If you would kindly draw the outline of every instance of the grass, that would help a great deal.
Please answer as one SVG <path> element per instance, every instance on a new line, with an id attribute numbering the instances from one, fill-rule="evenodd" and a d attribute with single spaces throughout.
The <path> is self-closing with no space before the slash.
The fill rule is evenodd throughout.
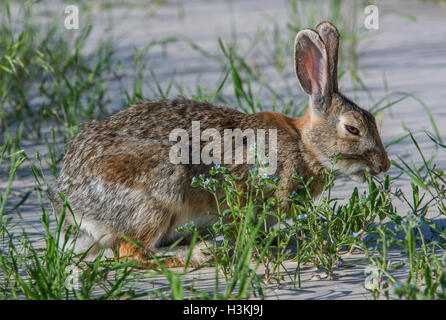
<path id="1" fill-rule="evenodd" d="M 118 58 L 113 38 L 107 36 L 94 47 L 86 49 L 94 28 L 93 17 L 86 13 L 94 4 L 80 7 L 86 18 L 85 27 L 78 33 L 67 32 L 55 23 L 47 22 L 42 28 L 43 6 L 4 2 L 0 8 L 0 184 L 0 299 L 231 299 L 264 298 L 268 289 L 286 282 L 297 288 L 306 288 L 301 272 L 309 265 L 324 271 L 328 278 L 336 278 L 337 271 L 353 267 L 342 259 L 347 252 L 362 252 L 367 258 L 368 267 L 364 286 L 371 298 L 446 299 L 445 232 L 429 218 L 434 213 L 445 216 L 446 176 L 436 164 L 436 156 L 446 151 L 438 126 L 427 105 L 411 93 L 390 92 L 376 99 L 360 77 L 357 47 L 366 34 L 351 17 L 360 15 L 361 1 L 349 6 L 343 1 L 331 0 L 326 7 L 307 1 L 288 0 L 286 4 L 288 15 L 287 20 L 259 26 L 249 39 L 249 47 L 243 46 L 236 31 L 230 38 L 215 38 L 215 50 L 210 52 L 184 35 L 154 40 L 141 49 L 135 49 L 128 60 Z M 339 79 L 349 79 L 355 95 L 360 90 L 366 92 L 371 103 L 370 111 L 378 117 L 408 99 L 417 101 L 431 124 L 432 132 L 410 132 L 387 143 L 388 147 L 408 140 L 417 150 L 418 163 L 398 157 L 391 162 L 410 183 L 410 191 L 405 193 L 392 185 L 396 182 L 387 175 L 380 179 L 367 177 L 367 191 L 361 194 L 356 187 L 346 199 L 335 198 L 332 191 L 337 177 L 336 170 L 328 170 L 322 195 L 315 200 L 309 195 L 308 182 L 295 175 L 302 185 L 290 198 L 279 198 L 278 178 L 260 175 L 258 170 L 251 171 L 243 189 L 239 187 L 240 179 L 224 167 L 216 166 L 209 173 L 191 182 L 194 187 L 204 189 L 214 196 L 218 209 L 214 214 L 218 222 L 209 229 L 208 236 L 216 245 L 207 248 L 215 258 L 209 269 L 214 275 L 213 288 L 202 288 L 199 281 L 189 281 L 195 271 L 187 265 L 180 269 L 167 269 L 161 257 L 152 257 L 159 268 L 142 271 L 135 269 L 135 262 L 115 262 L 102 252 L 93 260 L 73 252 L 66 236 L 60 231 L 64 217 L 72 214 L 70 205 L 60 193 L 64 206 L 58 219 L 48 201 L 49 186 L 56 178 L 68 140 L 77 133 L 82 122 L 101 118 L 110 113 L 109 105 L 118 100 L 121 108 L 149 99 L 161 99 L 183 94 L 192 98 L 230 105 L 249 114 L 270 109 L 291 116 L 300 116 L 307 108 L 306 96 L 297 96 L 295 75 L 288 69 L 295 33 L 304 27 L 315 26 L 320 20 L 330 20 L 339 27 L 343 40 L 340 55 Z M 171 46 L 181 44 L 217 68 L 219 75 L 215 83 L 201 82 L 184 84 L 175 73 L 163 81 L 149 62 L 152 54 L 169 55 Z M 198 241 L 207 240 L 192 223 L 178 230 L 192 236 L 191 250 Z M 417 140 L 425 134 L 435 148 L 434 155 L 427 157 Z M 40 216 L 39 223 L 31 227 L 21 215 L 31 210 L 24 207 L 33 203 L 33 217 Z M 187 6 L 181 2 L 178 6 L 178 20 L 188 19 Z M 32 185 L 21 189 L 20 177 L 27 174 L 32 175 Z M 273 216 L 279 223 L 274 229 L 267 230 L 265 220 Z M 290 203 L 292 217 L 287 220 L 280 204 Z M 408 209 L 408 215 L 398 212 L 395 202 L 403 202 Z M 398 261 L 389 260 L 389 252 L 396 250 L 401 253 Z M 97 2 L 104 11 L 120 5 Z M 428 228 L 435 237 L 427 239 L 422 229 Z M 274 189 L 274 197 L 265 197 L 266 189 Z M 38 150 L 29 147 L 29 141 L 38 141 Z M 10 13 L 18 7 L 21 20 Z M 156 2 L 154 12 L 165 4 Z M 335 154 L 331 161 L 335 164 L 338 159 Z M 166 286 L 157 285 L 160 278 Z"/>

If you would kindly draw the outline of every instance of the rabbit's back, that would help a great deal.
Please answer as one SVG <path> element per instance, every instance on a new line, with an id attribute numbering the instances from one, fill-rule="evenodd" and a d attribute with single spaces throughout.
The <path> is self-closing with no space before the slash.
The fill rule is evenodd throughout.
<path id="1" fill-rule="evenodd" d="M 247 121 L 247 115 L 234 109 L 205 102 L 199 102 L 183 98 L 178 98 L 173 100 L 165 100 L 141 103 L 130 108 L 119 112 L 102 121 L 93 121 L 85 125 L 84 131 L 91 131 L 96 132 L 105 131 L 116 136 L 128 139 L 141 139 L 139 140 L 152 139 L 162 141 L 167 141 L 171 131 L 177 128 L 191 129 L 191 121 L 199 121 L 204 128 L 214 128 L 218 129 L 238 127 Z"/>
<path id="2" fill-rule="evenodd" d="M 267 128 L 261 117 L 245 114 L 230 108 L 179 98 L 180 99 L 145 103 L 129 108 L 101 121 L 93 121 L 84 125 L 82 132 L 73 139 L 69 146 L 58 181 L 58 190 L 66 194 L 74 213 L 86 221 L 90 219 L 102 222 L 112 233 L 123 234 L 147 242 L 142 237 L 152 237 L 150 230 L 152 226 L 164 226 L 170 230 L 160 233 L 166 238 L 158 240 L 168 242 L 175 234 L 175 227 L 189 221 L 194 221 L 199 225 L 209 220 L 208 211 L 215 211 L 215 200 L 210 193 L 190 186 L 192 179 L 202 174 L 207 174 L 213 165 L 185 163 L 173 164 L 169 158 L 169 152 L 175 142 L 169 141 L 169 133 L 175 129 L 183 129 L 191 136 L 192 121 L 198 121 L 202 129 L 212 128 L 222 132 L 227 129 Z M 246 176 L 248 164 L 229 164 L 227 166 L 235 175 Z M 284 167 L 279 164 L 279 170 Z M 288 159 L 293 158 L 288 154 Z"/>
<path id="3" fill-rule="evenodd" d="M 270 129 L 276 130 L 277 167 L 275 175 L 281 177 L 286 183 L 293 172 L 305 177 L 311 173 L 322 170 L 322 168 L 309 168 L 304 158 L 312 157 L 311 152 L 304 150 L 298 129 L 290 131 L 284 124 L 285 117 L 271 117 L 267 113 L 249 115 L 230 108 L 183 98 L 143 103 L 117 113 L 101 121 L 93 121 L 85 124 L 83 130 L 71 142 L 65 157 L 58 183 L 59 190 L 64 192 L 68 189 L 85 188 L 87 182 L 107 183 L 131 189 L 144 189 L 149 194 L 167 194 L 177 198 L 184 198 L 185 190 L 189 190 L 192 178 L 208 173 L 213 164 L 195 163 L 191 162 L 174 164 L 168 159 L 171 148 L 176 142 L 170 141 L 169 134 L 175 129 L 183 129 L 192 141 L 192 125 L 194 121 L 199 123 L 201 130 L 216 129 L 224 137 L 224 131 L 238 129 L 242 131 L 249 129 L 260 130 L 268 135 Z M 249 169 L 254 164 L 242 163 L 223 163 L 236 175 L 246 179 Z M 242 146 L 245 160 L 250 147 L 245 139 Z M 269 140 L 267 136 L 264 140 L 266 150 L 269 150 Z M 288 174 L 282 178 L 285 169 Z"/>
<path id="4" fill-rule="evenodd" d="M 242 130 L 260 125 L 259 121 L 251 115 L 247 115 L 233 109 L 204 102 L 198 102 L 182 98 L 177 99 L 143 103 L 117 113 L 101 121 L 94 121 L 84 124 L 82 132 L 71 141 L 64 161 L 60 180 L 80 178 L 96 174 L 101 175 L 105 180 L 109 179 L 126 184 L 129 188 L 133 177 L 137 180 L 138 172 L 143 173 L 154 174 L 157 166 L 165 164 L 173 170 L 174 166 L 168 166 L 170 148 L 176 143 L 169 140 L 169 134 L 175 129 L 184 129 L 190 138 L 192 134 L 192 122 L 197 121 L 202 129 L 213 128 L 223 133 L 224 129 L 233 129 L 238 128 Z M 206 166 L 193 166 L 187 166 L 191 169 L 192 174 L 201 173 Z"/>

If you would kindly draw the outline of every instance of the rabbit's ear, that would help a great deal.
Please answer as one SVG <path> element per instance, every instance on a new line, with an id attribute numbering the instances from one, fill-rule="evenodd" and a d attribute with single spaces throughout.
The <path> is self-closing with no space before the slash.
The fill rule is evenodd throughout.
<path id="1" fill-rule="evenodd" d="M 327 51 L 329 66 L 330 77 L 332 82 L 332 87 L 333 91 L 338 91 L 337 76 L 338 52 L 340 35 L 336 27 L 331 23 L 327 21 L 319 23 L 316 29 L 324 43 Z"/>
<path id="2" fill-rule="evenodd" d="M 324 112 L 324 107 L 326 107 L 327 103 L 331 98 L 332 90 L 332 86 L 331 79 L 329 75 L 329 68 L 327 52 L 323 41 L 320 37 L 318 33 L 310 29 L 300 31 L 296 36 L 295 41 L 295 68 L 296 74 L 304 91 L 310 95 L 310 105 L 313 111 Z"/>

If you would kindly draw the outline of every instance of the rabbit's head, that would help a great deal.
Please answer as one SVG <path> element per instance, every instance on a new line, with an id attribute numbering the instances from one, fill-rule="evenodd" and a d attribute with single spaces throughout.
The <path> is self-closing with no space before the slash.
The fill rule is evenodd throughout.
<path id="1" fill-rule="evenodd" d="M 328 22 L 322 22 L 317 26 L 316 30 L 308 29 L 303 30 L 298 33 L 295 40 L 295 64 L 296 74 L 304 91 L 310 96 L 309 103 L 309 110 L 298 126 L 305 144 L 326 168 L 331 167 L 330 155 L 339 153 L 340 157 L 335 167 L 341 173 L 349 175 L 352 179 L 364 181 L 364 170 L 373 175 L 387 171 L 391 165 L 381 140 L 374 116 L 369 112 L 361 108 L 338 91 L 337 78 L 337 64 L 339 41 L 339 33 L 335 26 Z"/>

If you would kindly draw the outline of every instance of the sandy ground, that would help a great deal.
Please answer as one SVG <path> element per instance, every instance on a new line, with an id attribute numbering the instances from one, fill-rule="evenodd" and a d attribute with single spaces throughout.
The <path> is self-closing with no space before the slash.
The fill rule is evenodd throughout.
<path id="1" fill-rule="evenodd" d="M 384 95 L 383 74 L 387 79 L 389 91 L 400 91 L 413 93 L 428 105 L 438 125 L 441 134 L 445 139 L 446 111 L 444 104 L 446 97 L 445 83 L 446 77 L 446 8 L 431 1 L 397 0 L 393 1 L 376 1 L 381 13 L 379 30 L 373 31 L 360 45 L 359 67 L 362 78 L 374 96 L 379 98 Z M 107 21 L 115 26 L 114 34 L 116 38 L 117 55 L 130 70 L 134 46 L 141 48 L 150 41 L 171 36 L 187 36 L 205 49 L 214 52 L 218 51 L 217 36 L 229 37 L 232 31 L 239 33 L 241 38 L 250 36 L 266 19 L 280 21 L 286 17 L 286 8 L 283 2 L 262 0 L 228 1 L 211 1 L 197 0 L 188 2 L 184 7 L 184 19 L 178 19 L 178 6 L 168 3 L 152 11 L 139 8 L 129 9 L 116 8 L 104 14 L 98 12 L 98 27 L 94 29 L 91 46 L 100 38 Z M 355 268 L 336 270 L 334 280 L 310 280 L 317 271 L 307 266 L 302 272 L 302 288 L 297 290 L 287 278 L 278 286 L 273 282 L 266 292 L 267 299 L 364 299 L 369 297 L 363 286 L 366 262 L 361 254 L 344 257 L 345 263 L 355 263 Z M 151 56 L 150 64 L 161 83 L 167 83 L 174 72 L 179 81 L 194 87 L 197 81 L 205 83 L 217 83 L 219 70 L 214 62 L 204 58 L 184 44 L 178 43 L 170 47 L 167 57 L 162 57 L 160 52 Z M 388 142 L 406 132 L 407 128 L 414 131 L 432 129 L 427 117 L 419 103 L 412 99 L 407 99 L 385 114 L 381 129 L 382 141 Z M 41 231 L 40 222 L 40 209 L 34 193 L 20 208 L 23 219 L 16 228 L 24 228 L 29 232 L 36 232 L 36 242 Z M 34 187 L 34 180 L 28 166 L 24 165 L 19 171 L 11 194 L 12 204 Z M 388 148 L 390 159 L 401 158 L 419 163 L 420 159 L 411 143 L 407 141 Z M 213 288 L 214 268 L 187 275 L 188 282 L 194 280 L 198 287 Z M 348 197 L 356 183 L 340 178 L 335 188 L 336 195 Z M 24 140 L 22 147 L 31 155 L 37 150 L 45 154 L 47 148 L 42 141 Z M 167 282 L 160 278 L 151 278 L 137 284 L 142 288 L 167 286 Z M 433 145 L 424 135 L 418 134 L 419 142 L 425 154 L 433 153 Z M 399 187 L 406 191 L 410 190 L 408 179 L 401 177 L 395 183 L 395 187 Z M 446 155 L 440 153 L 435 161 L 441 169 L 446 167 Z M 359 94 L 358 103 L 367 108 L 371 103 L 365 94 Z M 393 13 L 395 10 L 410 14 L 416 18 L 415 22 Z M 349 83 L 341 81 L 341 85 L 347 95 L 352 91 Z M 7 176 L 2 171 L 0 181 L 0 189 L 6 185 Z M 400 173 L 395 167 L 389 171 L 392 178 Z M 296 96 L 303 96 L 296 80 Z M 407 209 L 398 203 L 400 214 L 405 214 Z M 290 262 L 285 265 L 293 272 L 296 265 Z M 114 109 L 119 108 L 119 98 L 112 103 Z M 394 251 L 394 259 L 398 260 L 400 254 Z M 291 56 L 288 63 L 292 70 Z M 404 277 L 404 270 L 400 270 L 401 276 Z"/>

